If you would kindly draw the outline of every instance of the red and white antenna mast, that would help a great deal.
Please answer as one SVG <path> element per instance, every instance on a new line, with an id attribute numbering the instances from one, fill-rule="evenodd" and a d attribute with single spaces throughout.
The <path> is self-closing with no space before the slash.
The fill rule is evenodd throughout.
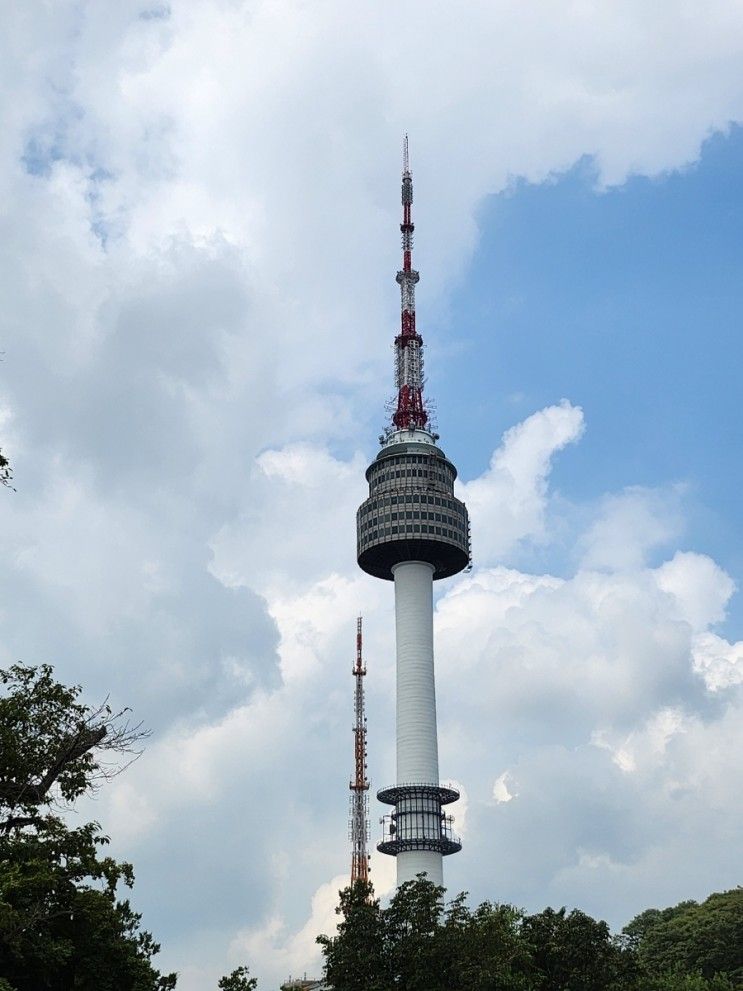
<path id="1" fill-rule="evenodd" d="M 415 286 L 419 280 L 419 273 L 412 268 L 412 253 L 414 226 L 411 215 L 413 196 L 412 174 L 410 170 L 408 140 L 407 133 L 404 138 L 403 157 L 402 188 L 403 221 L 400 227 L 402 236 L 403 268 L 397 274 L 396 279 L 401 289 L 401 332 L 395 339 L 395 352 L 396 356 L 395 383 L 397 390 L 397 403 L 393 418 L 394 428 L 398 430 L 426 429 L 429 418 L 423 401 L 423 372 L 422 339 L 416 330 L 415 305 Z"/>
<path id="2" fill-rule="evenodd" d="M 349 829 L 352 846 L 351 875 L 351 884 L 360 881 L 367 882 L 369 878 L 369 856 L 367 851 L 369 826 L 368 815 L 368 797 L 369 783 L 367 775 L 367 726 L 365 712 L 363 677 L 367 674 L 362 657 L 362 617 L 357 617 L 356 658 L 352 671 L 355 681 L 354 707 L 355 711 L 354 739 L 355 773 L 350 783 L 351 792 Z"/>

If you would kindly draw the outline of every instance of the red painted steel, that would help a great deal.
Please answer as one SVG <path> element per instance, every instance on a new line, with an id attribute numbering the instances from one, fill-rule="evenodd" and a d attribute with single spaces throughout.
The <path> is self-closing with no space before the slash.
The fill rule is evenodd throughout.
<path id="1" fill-rule="evenodd" d="M 402 185 L 403 222 L 400 226 L 403 250 L 403 267 L 397 274 L 397 281 L 401 288 L 401 332 L 395 339 L 396 363 L 396 384 L 398 391 L 396 406 L 392 419 L 394 427 L 399 430 L 426 429 L 429 419 L 423 396 L 423 370 L 422 337 L 416 332 L 415 309 L 415 287 L 420 274 L 412 268 L 412 253 L 414 226 L 412 219 L 412 207 L 413 195 L 412 174 L 409 167 L 408 139 L 406 134 L 404 146 Z"/>

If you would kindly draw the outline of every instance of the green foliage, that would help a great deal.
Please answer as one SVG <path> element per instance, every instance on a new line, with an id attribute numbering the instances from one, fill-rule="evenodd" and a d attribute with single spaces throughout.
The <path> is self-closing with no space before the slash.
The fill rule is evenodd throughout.
<path id="1" fill-rule="evenodd" d="M 33 667 L 17 664 L 8 669 L 0 669 L 0 685 L 4 690 L 0 700 L 0 810 L 6 817 L 0 824 L 5 827 L 30 825 L 49 807 L 59 802 L 70 803 L 95 787 L 100 780 L 110 778 L 122 768 L 119 760 L 109 761 L 106 754 L 113 753 L 130 759 L 139 755 L 138 744 L 146 735 L 137 724 L 132 727 L 125 719 L 127 709 L 115 714 L 107 703 L 97 707 L 91 707 L 80 702 L 81 688 L 66 686 L 54 680 L 50 665 Z"/>
<path id="2" fill-rule="evenodd" d="M 713 894 L 702 903 L 687 901 L 662 911 L 650 910 L 638 916 L 623 930 L 635 944 L 640 962 L 649 974 L 677 973 L 698 974 L 709 980 L 718 974 L 728 977 L 735 987 L 743 987 L 743 887 L 724 892 Z"/>
<path id="3" fill-rule="evenodd" d="M 730 991 L 740 988 L 740 955 L 743 949 L 740 928 L 740 890 L 710 897 L 701 907 L 690 901 L 666 910 L 651 910 L 637 917 L 619 937 L 612 935 L 607 924 L 577 910 L 551 909 L 529 916 L 510 906 L 484 902 L 472 912 L 463 893 L 445 905 L 444 891 L 421 877 L 400 887 L 387 908 L 382 909 L 369 884 L 342 890 L 337 911 L 342 917 L 336 937 L 318 937 L 324 953 L 326 982 L 337 991 L 523 991 Z"/>
<path id="4" fill-rule="evenodd" d="M 94 822 L 72 829 L 50 809 L 58 802 L 70 803 L 111 772 L 100 756 L 105 749 L 128 753 L 141 734 L 121 726 L 107 705 L 94 710 L 79 702 L 80 690 L 56 683 L 48 666 L 36 669 L 19 665 L 0 672 L 0 682 L 5 691 L 0 700 L 0 971 L 6 984 L 0 991 L 162 991 L 176 987 L 175 975 L 162 976 L 150 963 L 159 948 L 149 933 L 140 929 L 140 917 L 117 893 L 119 886 L 132 887 L 132 867 L 101 854 L 108 841 Z"/>
<path id="5" fill-rule="evenodd" d="M 253 991 L 257 986 L 257 979 L 249 977 L 249 969 L 245 966 L 240 966 L 227 975 L 221 978 L 218 983 L 218 988 L 222 991 Z"/>
<path id="6" fill-rule="evenodd" d="M 637 949 L 647 935 L 649 931 L 661 922 L 667 921 L 685 910 L 689 907 L 698 905 L 695 901 L 690 900 L 682 902 L 675 906 L 660 910 L 655 908 L 646 910 L 634 918 L 623 930 L 628 942 Z"/>
<path id="7" fill-rule="evenodd" d="M 422 877 L 401 886 L 386 909 L 381 909 L 370 885 L 358 884 L 341 892 L 337 911 L 342 917 L 336 937 L 319 936 L 318 941 L 323 948 L 326 982 L 337 991 L 387 991 L 393 987 L 401 991 L 489 991 L 527 991 L 528 955 L 519 936 L 520 913 L 510 907 L 484 903 L 473 914 L 466 904 L 466 897 L 462 894 L 445 907 L 443 900 L 444 891 Z"/>
<path id="8" fill-rule="evenodd" d="M 5 456 L 0 449 L 0 485 L 12 488 L 11 482 L 13 475 L 12 468 L 6 456 Z M 0 978 L 0 991 L 3 991 L 2 982 Z"/>
<path id="9" fill-rule="evenodd" d="M 734 991 L 735 987 L 725 975 L 717 975 L 707 979 L 698 973 L 686 973 L 677 972 L 663 974 L 655 977 L 647 976 L 643 979 L 642 991 Z"/>
<path id="10" fill-rule="evenodd" d="M 448 960 L 445 953 L 445 941 L 442 937 L 442 909 L 444 890 L 420 876 L 419 880 L 406 883 L 399 888 L 384 915 L 386 947 L 389 967 L 395 986 L 415 991 L 448 987 Z"/>
<path id="11" fill-rule="evenodd" d="M 358 882 L 340 892 L 340 902 L 335 912 L 341 916 L 336 937 L 319 936 L 317 941 L 323 948 L 328 983 L 337 991 L 384 991 L 388 986 L 386 982 L 387 972 L 384 949 L 385 935 L 379 901 L 373 897 L 372 885 L 364 882 Z"/>
<path id="12" fill-rule="evenodd" d="M 540 913 L 526 917 L 522 922 L 521 937 L 529 944 L 533 965 L 533 991 L 562 991 L 563 987 L 575 991 L 606 991 L 631 985 L 635 970 L 633 954 L 612 938 L 608 925 L 602 921 L 597 921 L 579 910 L 567 913 L 564 907 L 558 911 L 549 908 Z"/>
<path id="13" fill-rule="evenodd" d="M 449 986 L 458 988 L 462 991 L 482 991 L 495 987 L 502 991 L 526 991 L 530 986 L 528 975 L 531 967 L 529 950 L 521 939 L 519 930 L 522 914 L 511 906 L 484 902 L 472 913 L 466 903 L 466 895 L 462 892 L 446 907 L 440 939 L 443 944 L 443 956 L 447 963 L 448 980 L 452 982 Z"/>

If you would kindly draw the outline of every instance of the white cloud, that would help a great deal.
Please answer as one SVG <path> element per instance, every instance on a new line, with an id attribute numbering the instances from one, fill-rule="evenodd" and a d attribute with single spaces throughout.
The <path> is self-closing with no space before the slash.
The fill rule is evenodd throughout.
<path id="1" fill-rule="evenodd" d="M 508 788 L 508 784 L 510 777 L 509 772 L 505 771 L 494 781 L 492 794 L 495 801 L 499 803 L 509 802 L 518 797 L 516 793 L 512 793 Z"/>
<path id="2" fill-rule="evenodd" d="M 695 638 L 693 652 L 695 669 L 701 673 L 708 687 L 714 692 L 743 683 L 743 642 L 730 643 L 712 632 L 705 632 Z"/>
<path id="3" fill-rule="evenodd" d="M 596 730 L 591 737 L 591 742 L 596 746 L 609 751 L 616 766 L 626 773 L 636 772 L 640 763 L 650 760 L 661 761 L 665 755 L 669 741 L 679 732 L 684 732 L 687 720 L 682 710 L 678 708 L 662 708 L 652 714 L 644 726 L 632 732 L 623 739 L 611 741 L 606 730 Z"/>
<path id="4" fill-rule="evenodd" d="M 246 959 L 270 960 L 275 984 L 290 977 L 319 976 L 321 971 L 321 952 L 314 939 L 319 933 L 334 935 L 338 920 L 335 911 L 338 900 L 338 890 L 349 883 L 349 875 L 339 875 L 320 887 L 312 897 L 310 915 L 302 928 L 294 933 L 288 933 L 284 921 L 278 916 L 272 917 L 260 928 L 238 933 L 231 943 L 230 954 L 235 961 Z"/>
<path id="5" fill-rule="evenodd" d="M 674 597 L 680 617 L 687 621 L 694 630 L 702 630 L 725 619 L 727 605 L 736 588 L 732 579 L 709 556 L 687 552 L 677 552 L 672 559 L 662 564 L 656 572 L 659 587 Z"/>
<path id="6" fill-rule="evenodd" d="M 245 501 L 247 509 L 239 518 L 222 528 L 213 540 L 214 558 L 213 571 L 227 584 L 248 586 L 272 598 L 286 595 L 289 590 L 304 589 L 314 580 L 322 579 L 334 572 L 351 572 L 355 561 L 355 511 L 364 496 L 364 460 L 358 455 L 350 462 L 334 459 L 326 449 L 305 443 L 265 451 L 256 459 Z"/>
<path id="7" fill-rule="evenodd" d="M 609 495 L 603 499 L 597 519 L 581 538 L 582 564 L 584 568 L 617 570 L 636 569 L 647 563 L 650 552 L 667 545 L 680 535 L 682 524 L 678 491 L 661 492 L 633 486 L 618 495 Z"/>
<path id="8" fill-rule="evenodd" d="M 568 444 L 577 441 L 584 431 L 583 411 L 564 400 L 560 405 L 544 408 L 504 434 L 501 446 L 494 452 L 488 471 L 477 479 L 459 486 L 459 494 L 467 503 L 472 520 L 473 540 L 478 560 L 487 563 L 495 561 L 512 548 L 515 543 L 525 538 L 543 539 L 545 534 L 545 515 L 547 496 L 547 481 L 553 456 Z"/>

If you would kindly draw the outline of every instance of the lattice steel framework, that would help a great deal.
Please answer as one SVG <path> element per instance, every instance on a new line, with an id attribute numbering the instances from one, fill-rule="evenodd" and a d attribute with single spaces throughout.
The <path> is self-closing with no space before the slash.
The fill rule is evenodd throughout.
<path id="1" fill-rule="evenodd" d="M 350 783 L 351 794 L 350 801 L 349 834 L 352 847 L 351 872 L 351 883 L 358 881 L 368 881 L 369 871 L 368 836 L 369 832 L 368 803 L 369 780 L 367 774 L 367 724 L 365 712 L 364 687 L 363 680 L 367 672 L 363 662 L 362 637 L 362 617 L 357 617 L 356 658 L 352 672 L 355 680 L 354 701 L 355 722 L 353 726 L 355 767 L 354 776 Z"/>
<path id="2" fill-rule="evenodd" d="M 395 276 L 401 290 L 401 332 L 395 339 L 395 384 L 397 391 L 397 401 L 392 420 L 397 430 L 426 429 L 429 419 L 423 397 L 423 340 L 416 330 L 415 303 L 415 287 L 419 279 L 419 273 L 412 268 L 412 255 L 414 228 L 412 220 L 413 185 L 409 162 L 408 138 L 406 134 L 404 141 L 402 189 L 403 222 L 400 227 L 402 237 L 403 267 Z"/>

